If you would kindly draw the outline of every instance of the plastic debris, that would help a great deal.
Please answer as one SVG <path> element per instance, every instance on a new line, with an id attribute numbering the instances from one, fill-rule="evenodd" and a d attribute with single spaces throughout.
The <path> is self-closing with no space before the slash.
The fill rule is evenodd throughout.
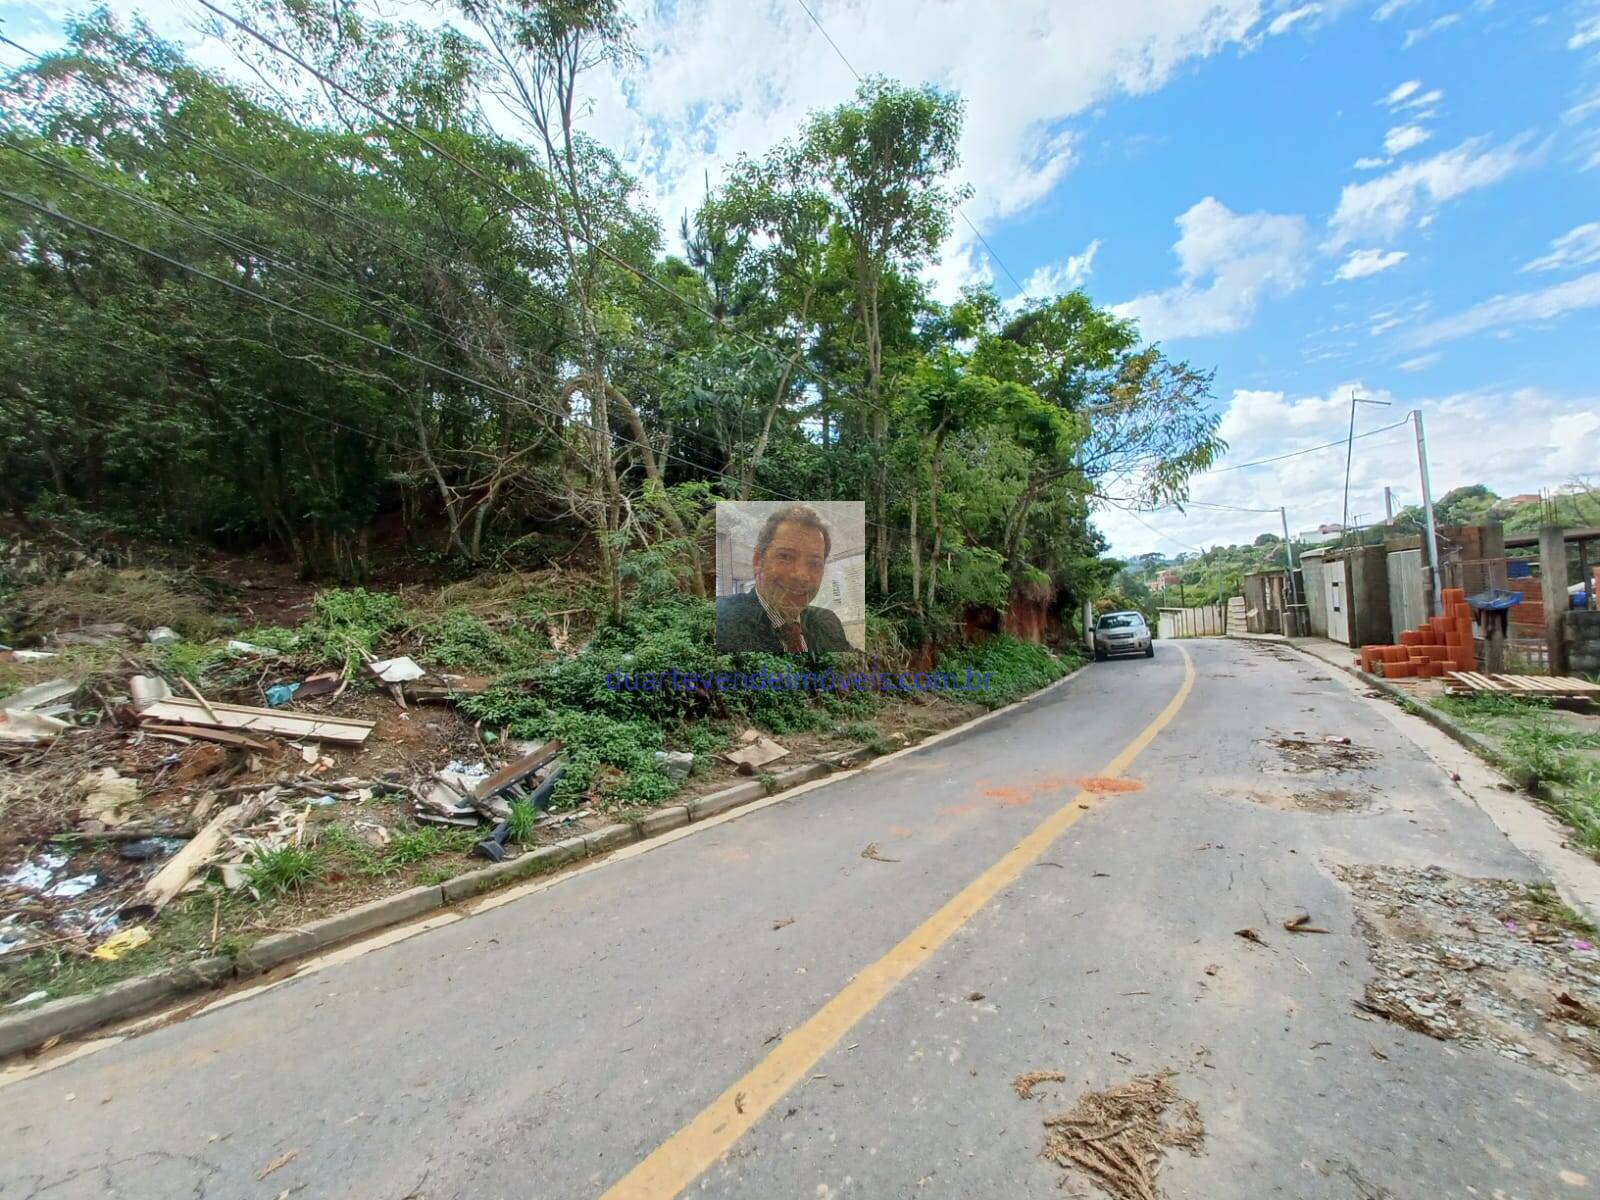
<path id="1" fill-rule="evenodd" d="M 227 642 L 227 649 L 235 653 L 259 655 L 274 655 L 276 651 L 244 641 L 233 639 Z"/>
<path id="2" fill-rule="evenodd" d="M 118 932 L 104 942 L 91 952 L 91 957 L 103 961 L 116 961 L 128 952 L 146 944 L 151 941 L 151 936 L 146 926 L 138 925 Z"/>
<path id="3" fill-rule="evenodd" d="M 36 990 L 8 1003 L 6 1007 L 13 1008 L 25 1007 L 48 997 L 48 992 L 43 990 Z"/>
<path id="4" fill-rule="evenodd" d="M 427 672 L 409 657 L 402 656 L 393 659 L 376 661 L 368 664 L 372 673 L 385 683 L 404 683 L 422 678 Z"/>
<path id="5" fill-rule="evenodd" d="M 268 705 L 274 708 L 285 706 L 293 699 L 301 687 L 301 683 L 297 681 L 276 684 L 269 686 L 265 693 Z"/>
<path id="6" fill-rule="evenodd" d="M 89 891 L 100 882 L 100 876 L 94 872 L 65 879 L 51 886 L 44 894 L 50 897 L 66 899 L 75 898 Z"/>
<path id="7" fill-rule="evenodd" d="M 168 645 L 182 641 L 181 635 L 171 628 L 166 626 L 159 626 L 147 632 L 145 638 L 147 643 L 155 645 Z"/>

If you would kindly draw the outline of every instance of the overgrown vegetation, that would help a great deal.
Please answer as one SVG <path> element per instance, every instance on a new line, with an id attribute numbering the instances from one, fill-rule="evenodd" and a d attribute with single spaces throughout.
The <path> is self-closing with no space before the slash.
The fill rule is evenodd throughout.
<path id="1" fill-rule="evenodd" d="M 705 595 L 714 501 L 780 495 L 867 501 L 869 600 L 894 641 L 914 648 L 953 636 L 967 606 L 1002 607 L 1022 589 L 1041 587 L 1071 613 L 1105 584 L 1090 503 L 1112 477 L 1121 503 L 1171 502 L 1221 451 L 1208 374 L 1141 342 L 1137 328 L 1074 291 L 1009 308 L 983 288 L 941 304 L 926 283 L 963 194 L 953 181 L 964 111 L 958 95 L 878 79 L 728 171 L 693 214 L 666 214 L 683 241 L 674 251 L 617 158 L 582 126 L 588 71 L 629 59 L 630 22 L 616 0 L 560 4 L 532 22 L 516 4 L 446 3 L 443 22 L 411 26 L 322 1 L 260 0 L 247 16 L 337 84 L 428 129 L 452 158 L 317 89 L 306 94 L 273 56 L 250 66 L 275 86 L 253 90 L 195 66 L 179 48 L 97 11 L 70 25 L 67 48 L 0 76 L 9 190 L 29 199 L 0 209 L 0 502 L 51 527 L 240 548 L 271 546 L 310 575 L 360 585 L 371 577 L 376 539 L 414 564 L 463 573 L 576 556 L 595 587 L 576 605 L 618 623 L 629 591 L 662 576 L 691 598 Z M 354 662 L 400 619 L 383 597 L 357 589 L 328 593 L 305 629 L 256 631 L 252 639 L 331 666 Z M 488 673 L 536 665 L 550 630 L 504 626 L 444 603 L 427 635 L 445 665 Z M 136 612 L 198 636 L 193 610 L 143 595 Z M 511 103 L 520 142 L 483 119 L 487 96 Z M 27 598 L 42 626 L 83 601 L 54 606 L 48 586 Z M 131 619 L 135 610 L 108 590 L 100 614 Z"/>
<path id="2" fill-rule="evenodd" d="M 1462 697 L 1439 696 L 1433 703 L 1471 728 L 1491 739 L 1510 765 L 1546 785 L 1550 806 L 1577 832 L 1583 844 L 1593 852 L 1600 853 L 1600 753 L 1600 733 L 1588 732 L 1565 725 L 1555 715 L 1548 699 L 1477 693 Z"/>
<path id="3" fill-rule="evenodd" d="M 971 695 L 991 707 L 1001 707 L 1064 676 L 1083 661 L 1082 656 L 1069 647 L 1058 654 L 1036 644 L 1001 636 L 945 656 L 939 663 L 939 669 L 964 679 L 968 671 L 989 674 L 988 691 Z"/>

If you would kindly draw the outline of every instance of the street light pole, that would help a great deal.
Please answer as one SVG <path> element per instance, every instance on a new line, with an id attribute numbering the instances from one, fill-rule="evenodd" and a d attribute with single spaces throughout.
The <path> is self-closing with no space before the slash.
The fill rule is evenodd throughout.
<path id="1" fill-rule="evenodd" d="M 1349 430 L 1347 438 L 1347 458 L 1344 487 L 1343 514 L 1341 524 L 1341 543 L 1347 533 L 1349 524 L 1349 486 L 1353 453 L 1353 442 L 1356 407 L 1357 403 L 1365 403 L 1377 406 L 1388 406 L 1388 402 L 1372 400 L 1358 397 L 1352 388 Z"/>
<path id="2" fill-rule="evenodd" d="M 1435 524 L 1428 464 L 1426 453 L 1423 417 L 1421 410 L 1417 409 L 1411 412 L 1415 427 L 1425 526 L 1425 544 L 1431 579 L 1432 616 L 1442 614 L 1442 582 L 1439 570 Z"/>

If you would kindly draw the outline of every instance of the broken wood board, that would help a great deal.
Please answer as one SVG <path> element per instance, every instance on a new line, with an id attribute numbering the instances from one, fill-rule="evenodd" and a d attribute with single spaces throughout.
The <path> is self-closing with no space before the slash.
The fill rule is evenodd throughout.
<path id="1" fill-rule="evenodd" d="M 205 867 L 230 833 L 253 820 L 277 795 L 277 789 L 270 789 L 262 794 L 234 804 L 216 816 L 204 827 L 146 883 L 144 887 L 122 911 L 121 915 L 134 918 L 154 916 L 188 885 L 191 879 Z"/>
<path id="2" fill-rule="evenodd" d="M 738 767 L 742 773 L 749 773 L 762 766 L 788 755 L 790 751 L 772 739 L 759 735 L 739 750 L 723 753 L 721 757 Z"/>
<path id="3" fill-rule="evenodd" d="M 471 799 L 479 801 L 486 800 L 511 787 L 522 782 L 556 757 L 565 748 L 561 740 L 553 740 L 486 777 L 473 790 Z"/>
<path id="4" fill-rule="evenodd" d="M 26 688 L 0 701 L 0 710 L 31 711 L 46 708 L 74 694 L 80 685 L 65 679 L 56 679 Z"/>
<path id="5" fill-rule="evenodd" d="M 209 716 L 198 702 L 174 697 L 149 703 L 142 708 L 141 717 L 165 724 L 173 723 L 277 734 L 285 736 L 354 745 L 363 743 L 374 726 L 375 722 L 331 716 L 302 716 L 275 710 L 217 703 L 210 704 L 216 719 Z"/>
<path id="6" fill-rule="evenodd" d="M 52 740 L 60 733 L 73 727 L 67 722 L 53 717 L 30 711 L 8 709 L 0 711 L 0 742 L 25 745 L 35 745 Z"/>
<path id="7" fill-rule="evenodd" d="M 266 752 L 272 749 L 272 744 L 224 729 L 187 725 L 169 725 L 147 722 L 142 725 L 143 730 L 150 733 L 172 735 L 208 741 L 228 746 Z"/>

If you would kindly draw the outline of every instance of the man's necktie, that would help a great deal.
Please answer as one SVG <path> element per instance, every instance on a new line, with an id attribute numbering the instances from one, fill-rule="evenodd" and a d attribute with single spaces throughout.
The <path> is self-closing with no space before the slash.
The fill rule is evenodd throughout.
<path id="1" fill-rule="evenodd" d="M 785 652 L 792 653 L 803 653 L 806 649 L 805 641 L 799 622 L 795 621 L 784 625 L 779 628 L 779 632 Z"/>

